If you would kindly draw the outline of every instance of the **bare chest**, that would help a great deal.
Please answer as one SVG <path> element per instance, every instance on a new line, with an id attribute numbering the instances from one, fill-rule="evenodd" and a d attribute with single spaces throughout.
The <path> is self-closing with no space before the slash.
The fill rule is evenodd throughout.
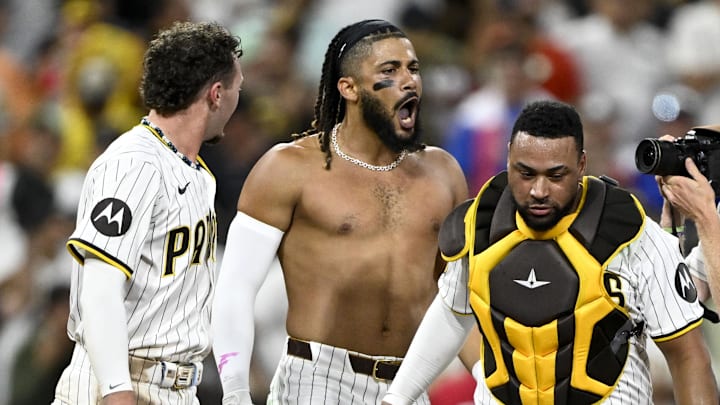
<path id="1" fill-rule="evenodd" d="M 453 207 L 452 195 L 445 185 L 431 177 L 421 177 L 409 178 L 402 176 L 395 176 L 384 179 L 379 176 L 369 176 L 357 178 L 330 177 L 324 181 L 319 180 L 308 186 L 296 213 L 297 219 L 308 221 L 308 225 L 315 227 L 319 230 L 333 234 L 348 235 L 371 235 L 379 233 L 397 233 L 418 232 L 435 238 L 440 225 L 445 217 Z"/>

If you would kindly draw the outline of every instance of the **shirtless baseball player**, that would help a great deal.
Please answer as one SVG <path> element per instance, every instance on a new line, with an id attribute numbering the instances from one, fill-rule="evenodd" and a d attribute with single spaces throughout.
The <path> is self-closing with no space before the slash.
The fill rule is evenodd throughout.
<path id="1" fill-rule="evenodd" d="M 248 373 L 253 343 L 253 308 L 255 296 L 276 254 L 284 272 L 289 307 L 286 326 L 289 337 L 271 386 L 269 404 L 377 404 L 392 380 L 428 305 L 437 291 L 437 279 L 443 268 L 438 252 L 438 231 L 444 217 L 467 196 L 467 184 L 457 161 L 444 150 L 419 144 L 418 117 L 422 91 L 420 65 L 411 42 L 397 27 L 383 20 L 360 21 L 341 30 L 330 44 L 326 54 L 312 128 L 289 143 L 277 144 L 260 159 L 249 175 L 239 198 L 237 215 L 230 226 L 225 255 L 222 262 L 213 314 L 214 352 L 224 390 L 223 404 L 251 404 Z M 419 403 L 428 404 L 426 395 Z"/>

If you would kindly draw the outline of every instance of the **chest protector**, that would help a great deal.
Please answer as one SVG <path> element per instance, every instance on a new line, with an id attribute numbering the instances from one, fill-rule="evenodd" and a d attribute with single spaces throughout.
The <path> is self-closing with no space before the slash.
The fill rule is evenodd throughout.
<path id="1" fill-rule="evenodd" d="M 440 248 L 446 260 L 455 260 L 465 255 L 469 257 L 469 300 L 483 336 L 482 354 L 486 382 L 494 397 L 505 404 L 558 404 L 579 405 L 599 402 L 610 394 L 621 376 L 629 351 L 628 338 L 643 327 L 629 320 L 622 293 L 617 289 L 619 278 L 605 271 L 607 265 L 616 254 L 640 235 L 645 215 L 637 200 L 629 193 L 592 176 L 583 178 L 583 193 L 578 210 L 564 217 L 551 229 L 541 232 L 530 229 L 518 214 L 507 185 L 507 173 L 501 173 L 486 184 L 476 198 L 458 207 L 443 224 L 440 236 Z"/>

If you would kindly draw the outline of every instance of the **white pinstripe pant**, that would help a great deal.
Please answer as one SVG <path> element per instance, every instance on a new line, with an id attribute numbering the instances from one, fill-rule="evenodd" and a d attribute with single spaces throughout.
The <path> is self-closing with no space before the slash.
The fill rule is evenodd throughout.
<path id="1" fill-rule="evenodd" d="M 349 354 L 355 355 L 372 359 L 391 361 L 401 359 L 392 357 L 368 356 L 315 342 L 309 342 L 312 353 L 312 360 L 290 355 L 284 352 L 272 381 L 267 402 L 268 405 L 325 405 L 329 404 L 348 405 L 376 405 L 380 403 L 390 384 L 390 380 L 376 379 L 370 375 L 355 372 L 350 361 Z M 419 405 L 431 405 L 425 392 L 415 404 Z"/>
<path id="2" fill-rule="evenodd" d="M 71 361 L 62 374 L 56 387 L 55 398 L 51 405 L 100 405 L 102 400 L 97 381 L 91 367 L 89 358 L 84 350 L 80 345 L 76 344 Z M 131 369 L 132 386 L 137 396 L 137 405 L 198 405 L 199 401 L 196 397 L 196 387 L 192 387 L 178 390 L 160 387 L 159 385 L 141 381 L 140 370 Z"/>

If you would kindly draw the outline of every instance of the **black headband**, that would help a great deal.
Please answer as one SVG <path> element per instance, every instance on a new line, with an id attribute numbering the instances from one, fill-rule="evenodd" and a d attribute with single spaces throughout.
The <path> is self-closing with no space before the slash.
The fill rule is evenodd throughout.
<path id="1" fill-rule="evenodd" d="M 405 35 L 398 27 L 384 20 L 376 19 L 371 19 L 358 22 L 347 27 L 339 33 L 338 42 L 341 44 L 338 52 L 337 61 L 340 62 L 345 52 L 349 50 L 358 42 L 369 35 L 380 32 L 397 32 Z"/>

